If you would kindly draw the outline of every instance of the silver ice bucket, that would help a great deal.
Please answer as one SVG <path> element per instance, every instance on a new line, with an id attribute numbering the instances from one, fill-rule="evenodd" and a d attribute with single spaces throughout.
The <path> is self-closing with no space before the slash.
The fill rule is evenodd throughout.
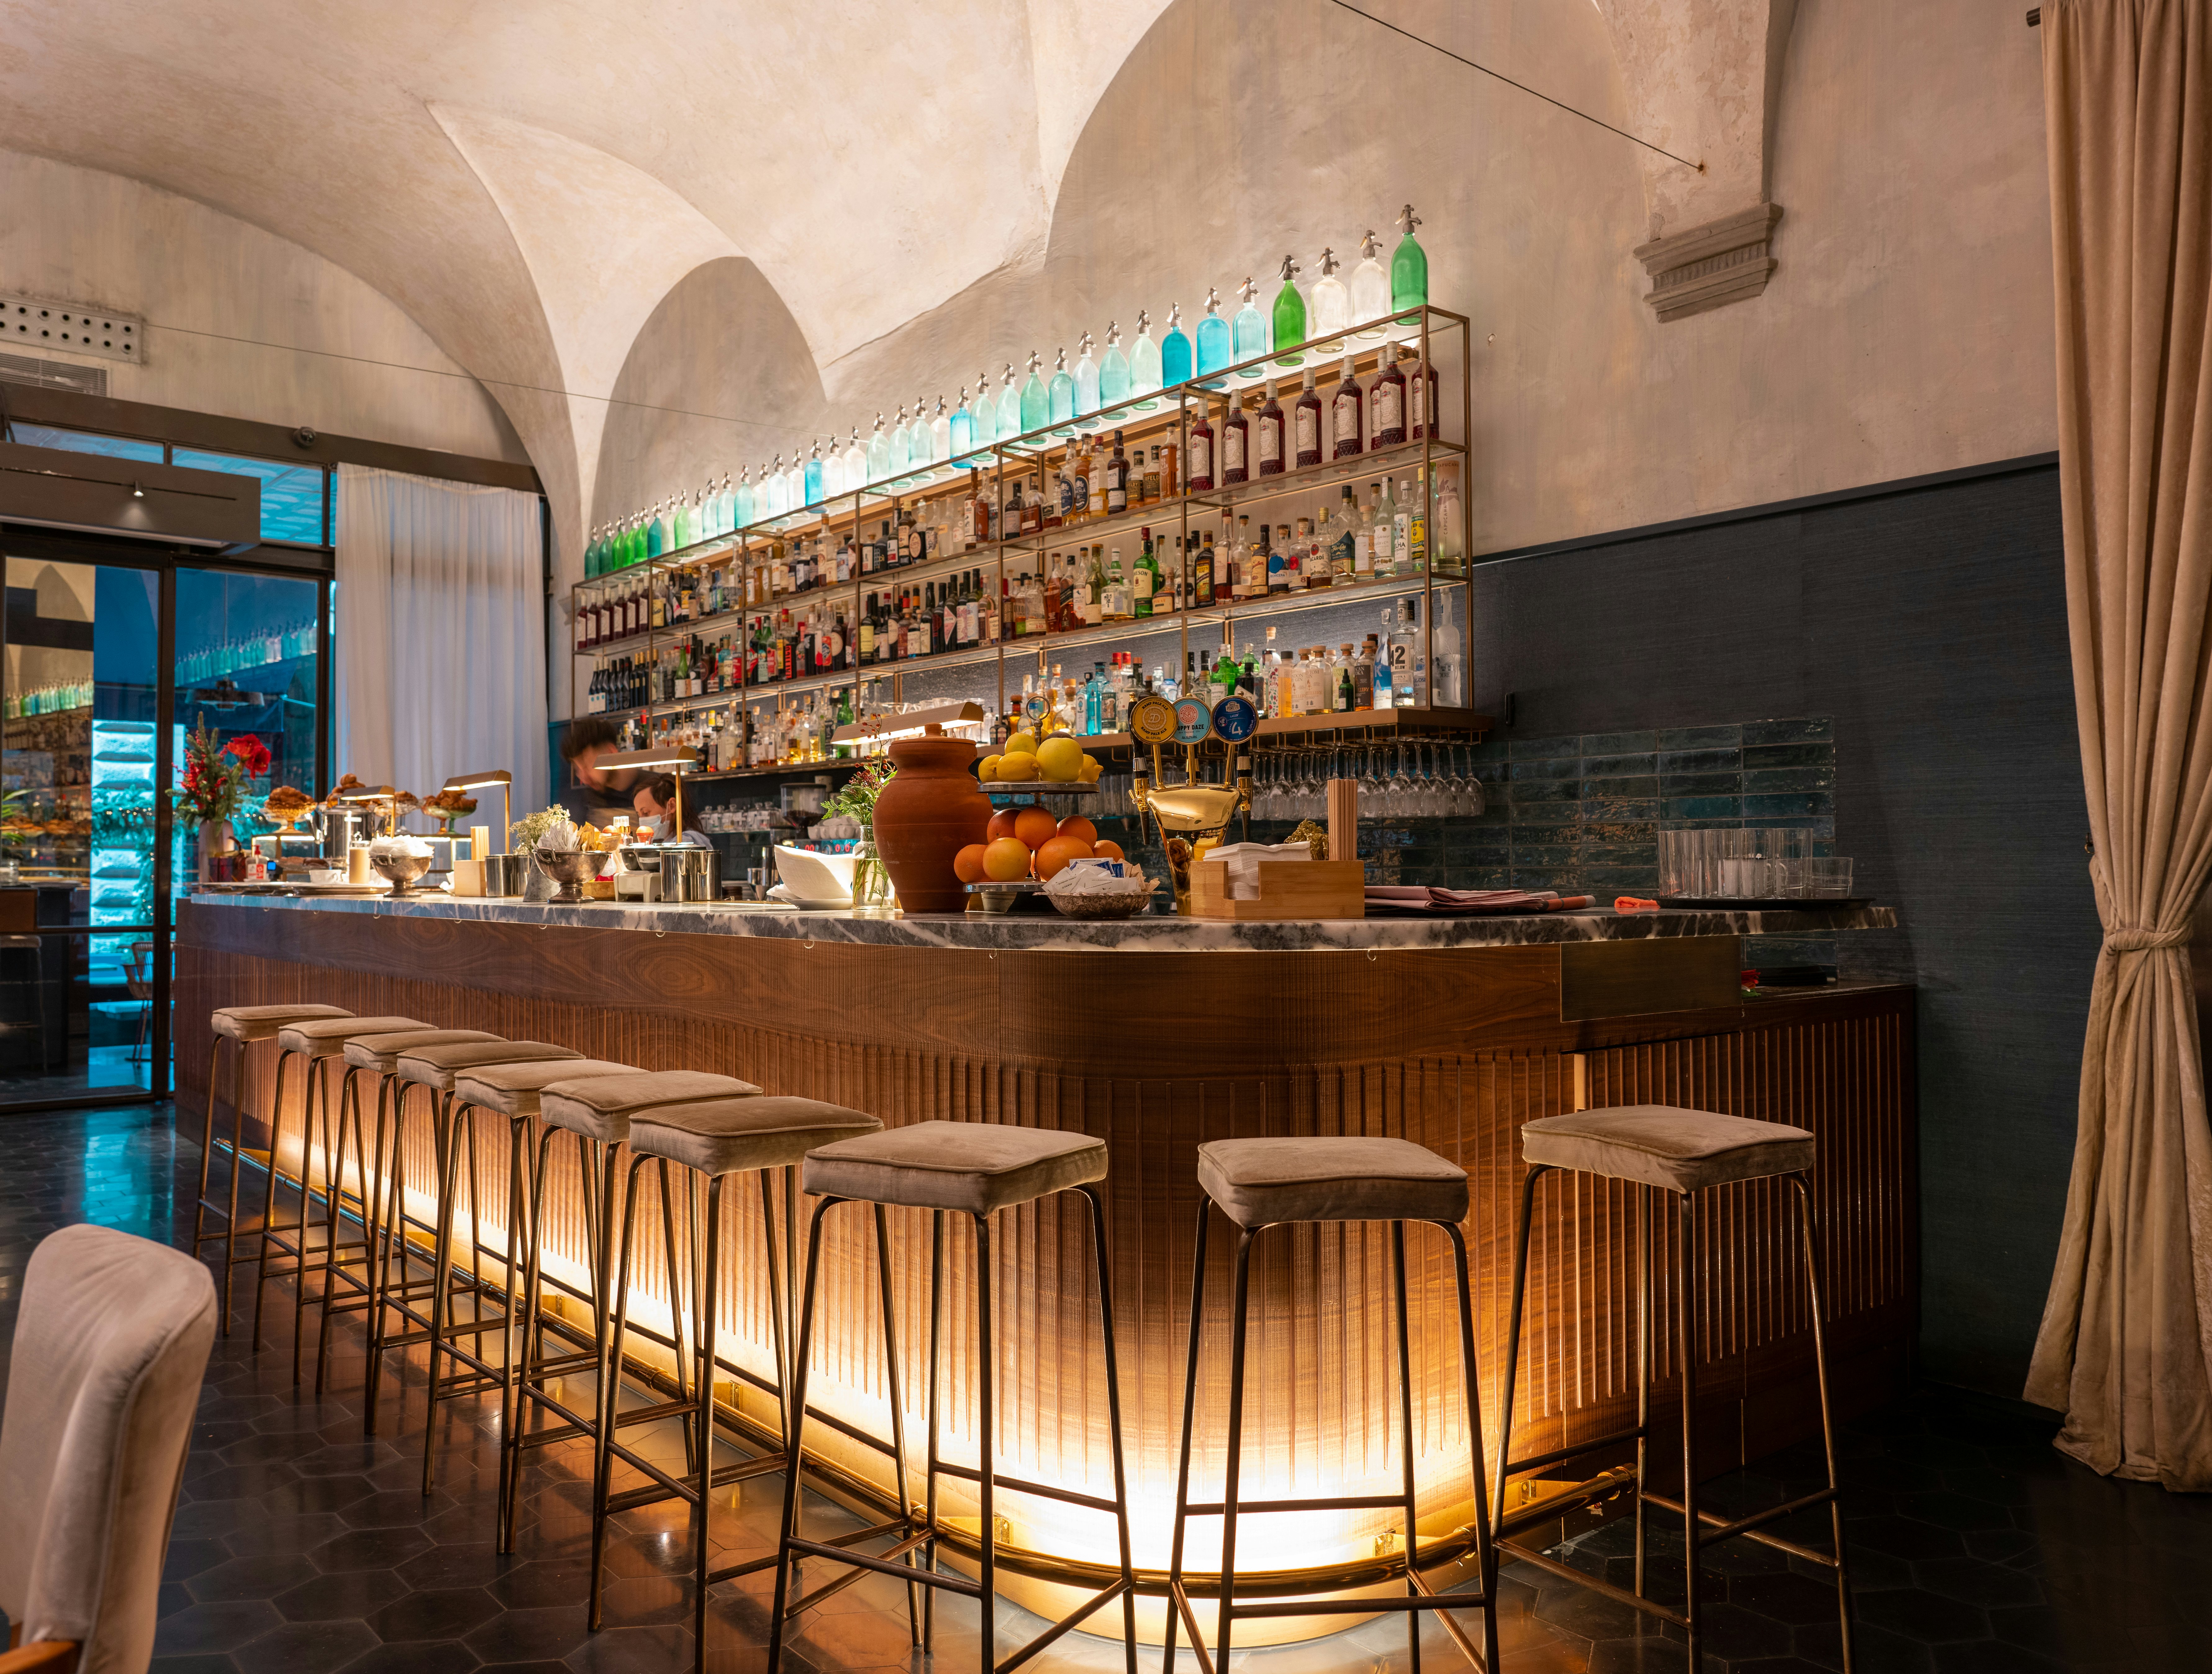
<path id="1" fill-rule="evenodd" d="M 660 899 L 664 903 L 713 901 L 719 899 L 719 855 L 713 848 L 687 845 L 667 845 L 660 848 Z"/>

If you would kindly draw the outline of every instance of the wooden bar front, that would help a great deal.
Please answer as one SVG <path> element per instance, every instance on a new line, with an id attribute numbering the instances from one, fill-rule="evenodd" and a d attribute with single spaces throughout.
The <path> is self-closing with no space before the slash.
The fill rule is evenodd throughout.
<path id="1" fill-rule="evenodd" d="M 1907 1387 L 1917 1314 L 1912 990 L 1876 986 L 1744 1003 L 1734 997 L 1735 938 L 1285 952 L 872 946 L 790 937 L 685 934 L 258 907 L 188 902 L 180 916 L 177 1031 L 185 1125 L 203 1108 L 210 1010 L 217 1005 L 313 1000 L 557 1044 L 644 1067 L 708 1070 L 867 1111 L 894 1125 L 939 1118 L 1080 1130 L 1105 1138 L 1115 1302 L 1139 1566 L 1166 1562 L 1202 1140 L 1249 1135 L 1385 1134 L 1414 1139 L 1468 1168 L 1486 1456 L 1493 1447 L 1521 1167 L 1519 1125 L 1579 1107 L 1666 1102 L 1804 1125 L 1820 1137 L 1815 1180 L 1838 1412 L 1863 1410 Z M 1375 1224 L 1275 1228 L 1257 1241 L 1243 1491 L 1252 1498 L 1392 1492 L 1398 1477 L 1389 1228 Z M 1700 1465 L 1717 1472 L 1816 1432 L 1808 1318 L 1794 1223 L 1771 1181 L 1716 1191 L 1699 1213 Z M 1577 1176 L 1541 1186 L 1515 1451 L 1534 1452 L 1632 1424 L 1636 1396 L 1636 1198 L 1631 1188 Z M 1109 1492 L 1104 1392 L 1085 1220 L 1071 1198 L 1011 1213 L 994 1237 L 1000 1376 L 1000 1469 L 1093 1492 Z M 1409 1231 L 1418 1468 L 1425 1485 L 1424 1544 L 1463 1526 L 1471 1499 L 1448 1246 L 1419 1227 Z M 856 1213 L 830 1231 L 814 1378 L 824 1405 L 888 1433 L 873 1267 Z M 1292 1586 L 1371 1584 L 1403 1557 L 1395 1518 L 1381 1512 L 1254 1519 L 1240 1536 L 1240 1567 Z M 1090 1513 L 1001 1495 L 1019 1572 L 1078 1586 L 1111 1559 L 1111 1525 Z M 731 1192 L 725 1342 L 747 1364 L 771 1366 L 756 1192 Z M 1218 1498 L 1225 1420 L 1229 1239 L 1215 1225 L 1194 1495 Z M 928 1222 L 894 1212 L 895 1286 L 910 1441 L 923 1413 Z M 969 1286 L 951 1287 L 945 1455 L 974 1463 Z M 485 1243 L 504 1225 L 504 1136 L 485 1131 Z M 564 1259 L 581 1253 L 581 1219 L 567 1203 L 544 1229 Z M 1216 1522 L 1193 1525 L 1193 1563 L 1218 1562 Z M 248 1107 L 266 1101 L 270 1062 L 254 1058 Z M 838 1453 L 838 1463 L 888 1484 L 880 1465 Z M 969 1259 L 969 1240 L 956 1228 L 951 1271 Z"/>

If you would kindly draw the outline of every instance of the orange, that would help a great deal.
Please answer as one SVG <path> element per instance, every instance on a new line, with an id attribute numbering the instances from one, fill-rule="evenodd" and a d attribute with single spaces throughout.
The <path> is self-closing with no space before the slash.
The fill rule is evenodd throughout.
<path id="1" fill-rule="evenodd" d="M 1057 828 L 1059 836 L 1075 838 L 1087 844 L 1097 844 L 1097 834 L 1092 821 L 1082 816 L 1071 815 L 1060 820 Z"/>
<path id="2" fill-rule="evenodd" d="M 1019 881 L 1030 876 L 1032 855 L 1027 846 L 1015 837 L 1001 837 L 992 841 L 982 850 L 981 863 L 987 879 L 1000 882 Z"/>
<path id="3" fill-rule="evenodd" d="M 1098 840 L 1093 844 L 1093 857 L 1100 858 L 1108 858 L 1119 861 L 1126 858 L 1121 847 L 1115 842 L 1109 840 Z"/>
<path id="4" fill-rule="evenodd" d="M 985 864 L 986 844 L 975 842 L 962 848 L 955 857 L 953 865 L 956 875 L 963 883 L 975 883 L 984 882 L 986 877 Z"/>
<path id="5" fill-rule="evenodd" d="M 987 827 L 987 840 L 1012 837 L 1016 834 L 1016 823 L 1020 810 L 1014 808 L 999 810 L 992 815 Z"/>
<path id="6" fill-rule="evenodd" d="M 1036 863 L 1038 876 L 1048 881 L 1073 859 L 1091 858 L 1093 852 L 1090 844 L 1078 838 L 1061 835 L 1051 838 L 1036 852 Z"/>
<path id="7" fill-rule="evenodd" d="M 1058 834 L 1059 822 L 1048 811 L 1040 807 L 1028 806 L 1018 810 L 1012 833 L 1033 850 L 1040 848 Z"/>

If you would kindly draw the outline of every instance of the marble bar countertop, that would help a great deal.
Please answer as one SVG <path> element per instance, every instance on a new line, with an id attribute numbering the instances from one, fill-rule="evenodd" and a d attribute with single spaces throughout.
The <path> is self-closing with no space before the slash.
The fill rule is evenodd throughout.
<path id="1" fill-rule="evenodd" d="M 1079 921 L 1052 914 L 863 916 L 848 910 L 806 911 L 730 905 L 593 902 L 563 906 L 428 893 L 403 899 L 202 892 L 194 895 L 194 904 L 220 910 L 372 914 L 670 933 L 708 934 L 894 946 L 1052 951 L 1126 948 L 1159 952 L 1210 950 L 1289 951 L 1499 946 L 1711 936 L 1811 935 L 1896 927 L 1895 909 L 1882 906 L 1795 907 L 1773 910 L 1693 909 L 1622 914 L 1609 910 L 1456 919 L 1382 918 L 1243 923 L 1158 915 L 1111 921 Z"/>

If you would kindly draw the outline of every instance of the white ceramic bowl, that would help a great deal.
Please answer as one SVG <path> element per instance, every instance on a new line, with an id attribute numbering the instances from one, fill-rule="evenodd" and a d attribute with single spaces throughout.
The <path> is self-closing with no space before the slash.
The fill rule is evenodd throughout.
<path id="1" fill-rule="evenodd" d="M 310 882 L 319 886 L 327 886 L 345 882 L 347 875 L 343 870 L 311 870 L 308 874 Z"/>
<path id="2" fill-rule="evenodd" d="M 859 857 L 853 854 L 825 854 L 783 845 L 775 845 L 774 850 L 779 877 L 792 896 L 805 901 L 852 900 L 854 877 Z"/>

